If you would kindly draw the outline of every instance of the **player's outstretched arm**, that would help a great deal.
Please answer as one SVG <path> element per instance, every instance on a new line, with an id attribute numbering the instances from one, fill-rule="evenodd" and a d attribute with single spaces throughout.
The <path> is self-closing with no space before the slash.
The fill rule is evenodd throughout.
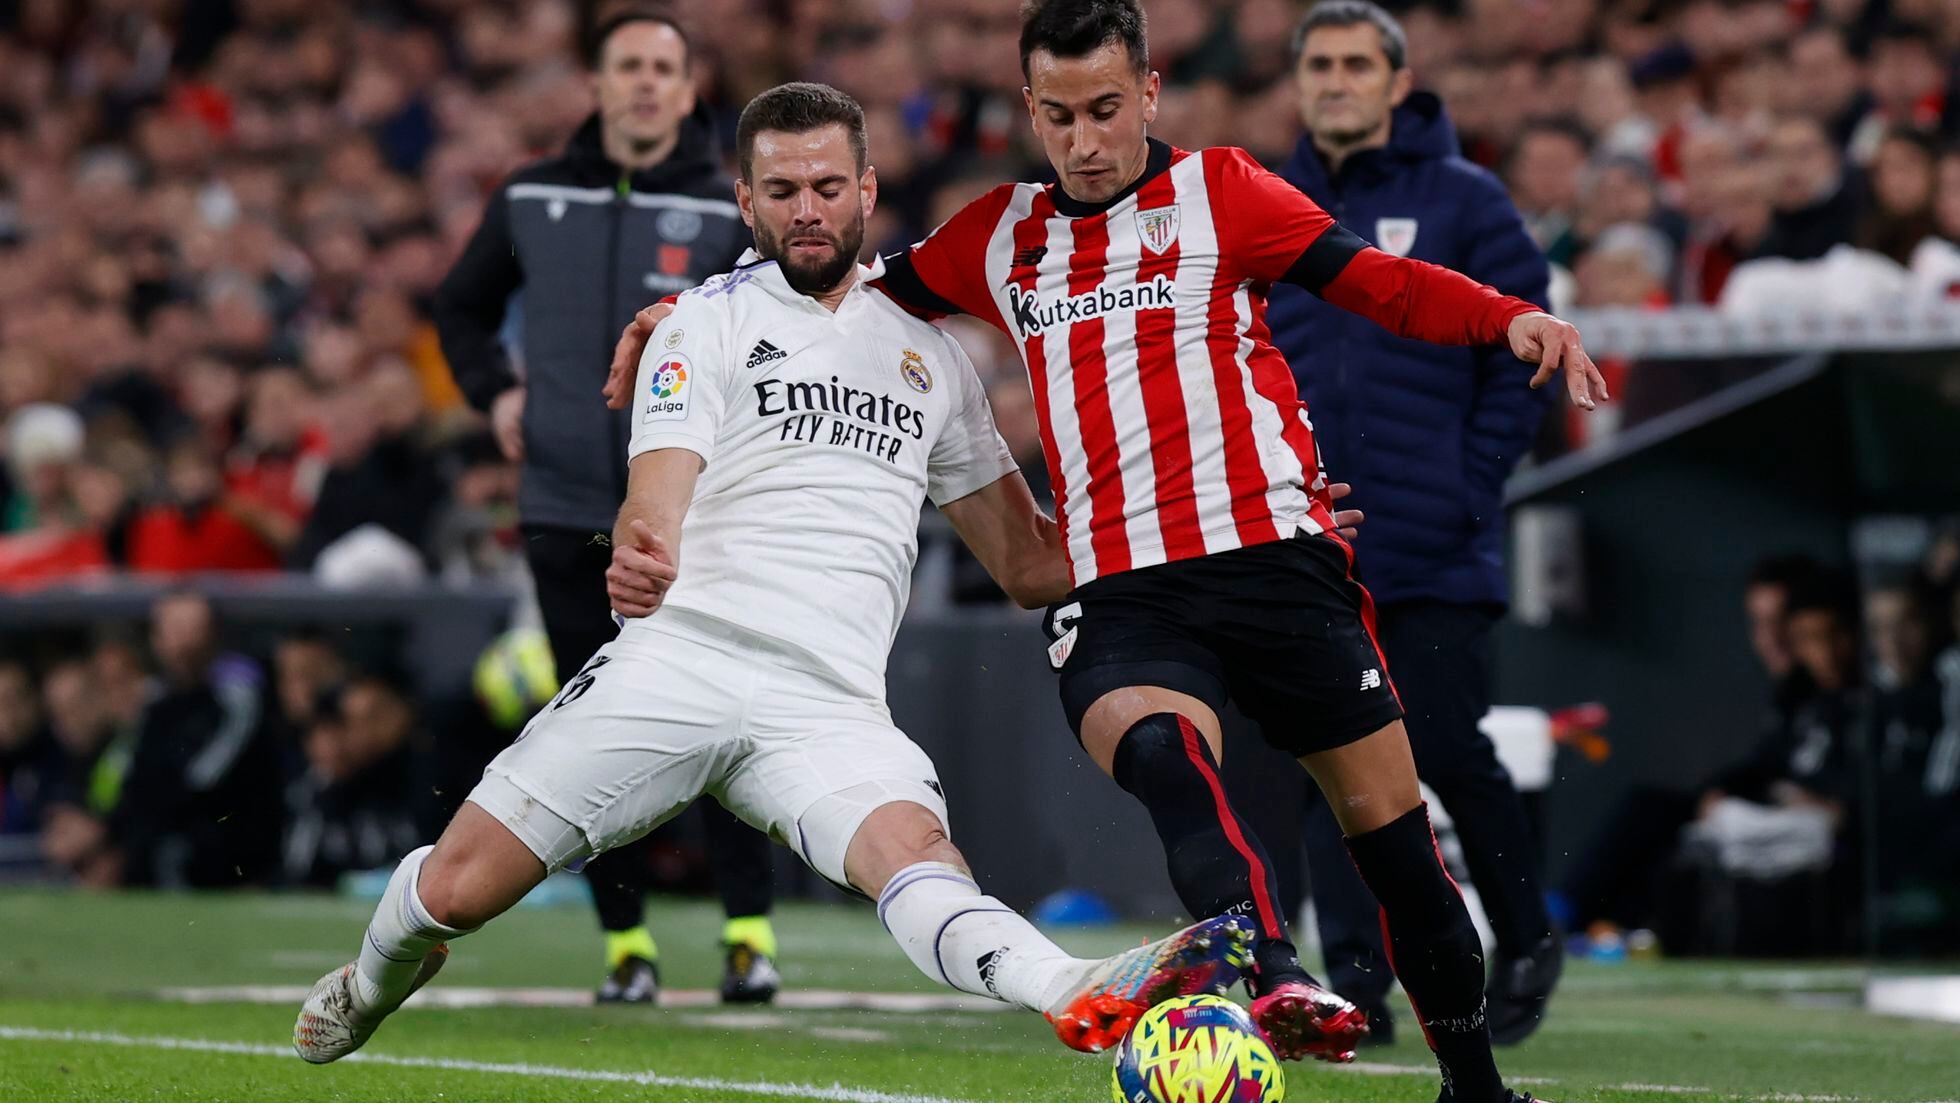
<path id="1" fill-rule="evenodd" d="M 1450 345 L 1508 343 L 1519 360 L 1540 366 L 1530 385 L 1539 388 L 1561 369 L 1567 372 L 1567 388 L 1574 404 L 1589 411 L 1608 397 L 1603 377 L 1584 350 L 1577 328 L 1536 307 L 1443 266 L 1386 254 L 1335 225 L 1311 247 L 1294 270 L 1315 273 L 1333 270 L 1333 277 L 1308 288 L 1333 305 L 1367 317 L 1400 336 Z"/>
<path id="2" fill-rule="evenodd" d="M 1057 524 L 1039 510 L 1023 476 L 1016 471 L 975 492 L 939 506 L 960 536 L 1008 596 L 1023 608 L 1042 608 L 1065 597 L 1071 586 L 1069 570 Z"/>
<path id="3" fill-rule="evenodd" d="M 1221 252 L 1230 256 L 1240 272 L 1256 281 L 1293 283 L 1334 305 L 1367 318 L 1400 336 L 1446 345 L 1481 345 L 1508 342 L 1517 358 L 1541 366 L 1531 385 L 1540 387 L 1555 371 L 1566 370 L 1568 389 L 1576 405 L 1590 410 L 1607 397 L 1604 380 L 1583 350 L 1576 328 L 1543 312 L 1536 304 L 1511 296 L 1449 268 L 1389 253 L 1368 244 L 1290 184 L 1259 165 L 1241 149 L 1217 149 L 1205 154 L 1216 159 L 1221 190 L 1212 194 L 1219 221 Z"/>
<path id="4" fill-rule="evenodd" d="M 612 561 L 606 573 L 608 594 L 615 612 L 630 618 L 646 616 L 656 610 L 678 575 L 678 555 L 682 520 L 691 501 L 702 458 L 685 448 L 664 448 L 637 455 L 630 463 L 628 492 L 614 527 Z"/>

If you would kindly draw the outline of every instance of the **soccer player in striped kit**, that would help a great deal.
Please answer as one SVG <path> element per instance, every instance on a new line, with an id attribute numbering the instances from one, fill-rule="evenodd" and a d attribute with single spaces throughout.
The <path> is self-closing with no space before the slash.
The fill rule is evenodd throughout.
<path id="1" fill-rule="evenodd" d="M 1160 80 L 1149 68 L 1143 14 L 1136 0 L 1037 0 L 1026 9 L 1021 44 L 1028 111 L 1059 182 L 1002 185 L 961 210 L 924 241 L 885 263 L 878 286 L 922 315 L 972 314 L 1013 338 L 1028 368 L 1075 589 L 1049 612 L 1063 705 L 1086 752 L 1149 811 L 1166 850 L 1172 881 L 1191 915 L 1245 914 L 1258 924 L 1252 1011 L 1283 1057 L 1348 1060 L 1366 1027 L 1362 1013 L 1307 975 L 1290 940 L 1270 860 L 1219 784 L 1219 712 L 1230 698 L 1309 771 L 1330 800 L 1357 867 L 1381 904 L 1388 950 L 1443 1071 L 1442 1103 L 1511 1101 L 1490 1053 L 1481 947 L 1465 906 L 1435 847 L 1393 684 L 1370 629 L 1371 600 L 1351 575 L 1353 549 L 1337 535 L 1307 413 L 1263 322 L 1266 289 L 1286 280 L 1405 336 L 1452 344 L 1505 343 L 1538 369 L 1535 386 L 1564 369 L 1573 401 L 1589 410 L 1607 393 L 1573 326 L 1449 270 L 1374 250 L 1239 148 L 1182 151 L 1147 138 Z M 614 365 L 636 363 L 650 325 L 636 324 L 622 337 Z"/>

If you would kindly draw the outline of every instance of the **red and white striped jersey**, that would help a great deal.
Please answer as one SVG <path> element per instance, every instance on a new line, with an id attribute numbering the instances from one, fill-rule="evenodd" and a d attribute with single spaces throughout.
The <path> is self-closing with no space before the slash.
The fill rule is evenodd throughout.
<path id="1" fill-rule="evenodd" d="M 908 252 L 889 260 L 878 285 L 906 306 L 928 313 L 967 313 L 993 324 L 1014 340 L 1026 365 L 1074 582 L 1333 527 L 1310 422 L 1286 360 L 1270 343 L 1264 319 L 1266 290 L 1284 278 L 1414 336 L 1436 329 L 1413 321 L 1412 301 L 1462 318 L 1445 328 L 1462 343 L 1496 340 L 1513 316 L 1535 308 L 1444 270 L 1383 255 L 1340 228 L 1323 209 L 1236 147 L 1187 152 L 1152 141 L 1147 169 L 1133 186 L 1107 204 L 1082 205 L 1054 186 L 1006 184 L 968 205 Z M 1414 267 L 1431 269 L 1475 290 L 1449 285 L 1442 294 Z"/>

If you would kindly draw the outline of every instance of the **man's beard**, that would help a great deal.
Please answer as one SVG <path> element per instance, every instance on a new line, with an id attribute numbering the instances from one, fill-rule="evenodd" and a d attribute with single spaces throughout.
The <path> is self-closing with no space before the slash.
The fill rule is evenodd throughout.
<path id="1" fill-rule="evenodd" d="M 758 254 L 776 260 L 793 290 L 805 295 L 819 295 L 835 289 L 853 268 L 861 251 L 864 237 L 864 221 L 861 214 L 845 227 L 840 235 L 818 230 L 795 231 L 795 240 L 820 239 L 830 244 L 834 253 L 824 261 L 799 261 L 793 258 L 786 244 L 758 219 L 756 228 Z"/>

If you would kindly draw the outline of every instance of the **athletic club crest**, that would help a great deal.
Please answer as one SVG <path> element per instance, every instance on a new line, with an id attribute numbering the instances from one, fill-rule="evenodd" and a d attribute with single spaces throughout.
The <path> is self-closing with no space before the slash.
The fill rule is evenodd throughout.
<path id="1" fill-rule="evenodd" d="M 1375 245 L 1382 251 L 1398 257 L 1409 257 L 1417 236 L 1418 222 L 1415 218 L 1381 218 L 1377 220 Z"/>
<path id="2" fill-rule="evenodd" d="M 1146 210 L 1139 209 L 1135 215 L 1138 232 L 1143 244 L 1154 254 L 1161 254 L 1176 240 L 1179 228 L 1179 205 L 1174 205 Z"/>

